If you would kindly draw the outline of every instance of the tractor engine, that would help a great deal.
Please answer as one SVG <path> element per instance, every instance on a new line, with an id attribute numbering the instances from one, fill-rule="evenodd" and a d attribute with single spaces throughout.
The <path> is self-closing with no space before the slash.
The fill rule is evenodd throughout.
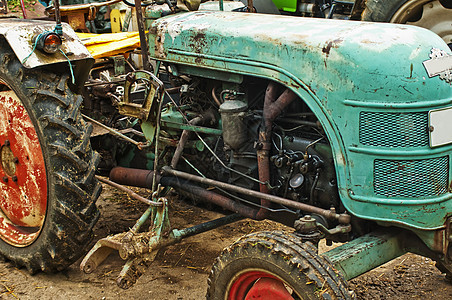
<path id="1" fill-rule="evenodd" d="M 253 80 L 245 85 L 228 86 L 215 82 L 206 82 L 194 78 L 189 85 L 182 85 L 179 102 L 180 107 L 184 108 L 183 114 L 191 118 L 188 123 L 222 129 L 221 135 L 204 135 L 203 139 L 207 145 L 201 143 L 194 133 L 189 134 L 193 141 L 187 142 L 181 158 L 177 162 L 177 168 L 194 174 L 201 174 L 207 177 L 252 190 L 259 190 L 258 152 L 262 146 L 259 140 L 259 133 L 264 125 L 263 108 L 267 82 Z M 278 196 L 328 209 L 340 209 L 334 165 L 331 149 L 326 136 L 314 114 L 297 98 L 275 118 L 272 127 L 269 153 L 270 169 L 269 192 Z M 184 117 L 169 103 L 162 113 L 162 122 L 168 125 Z M 161 133 L 171 139 L 177 139 L 181 133 L 168 128 Z M 236 200 L 248 202 L 254 201 L 257 206 L 256 199 L 245 199 L 235 196 Z M 167 163 L 173 157 L 173 151 L 168 151 Z M 174 157 L 171 166 L 176 168 Z M 280 93 L 283 87 L 278 87 Z M 208 151 L 207 147 L 214 151 Z"/>

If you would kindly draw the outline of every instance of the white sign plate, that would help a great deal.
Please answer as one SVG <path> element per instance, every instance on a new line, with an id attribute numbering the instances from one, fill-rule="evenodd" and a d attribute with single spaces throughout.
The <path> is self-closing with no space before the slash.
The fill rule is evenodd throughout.
<path id="1" fill-rule="evenodd" d="M 431 59 L 423 62 L 423 64 L 430 78 L 435 76 L 439 76 L 441 80 L 445 80 L 448 83 L 452 83 L 452 55 L 449 55 L 446 51 L 435 48 L 434 47 L 431 51 L 430 55 L 429 55 Z"/>
<path id="2" fill-rule="evenodd" d="M 444 145 L 452 143 L 452 107 L 447 108 L 434 110 L 429 111 L 429 135 L 430 147 L 435 147 Z"/>

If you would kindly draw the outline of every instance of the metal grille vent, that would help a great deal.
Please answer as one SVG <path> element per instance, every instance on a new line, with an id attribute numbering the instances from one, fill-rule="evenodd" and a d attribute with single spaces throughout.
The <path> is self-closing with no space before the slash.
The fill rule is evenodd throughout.
<path id="1" fill-rule="evenodd" d="M 448 156 L 438 158 L 421 160 L 375 160 L 374 165 L 374 190 L 376 195 L 388 197 L 405 197 L 412 198 L 434 196 L 440 195 L 446 193 L 448 189 L 449 167 L 449 160 Z"/>
<path id="2" fill-rule="evenodd" d="M 359 139 L 361 144 L 372 146 L 389 147 L 419 147 L 428 145 L 428 114 L 424 112 L 418 113 L 384 113 L 362 112 L 360 114 L 359 129 Z"/>

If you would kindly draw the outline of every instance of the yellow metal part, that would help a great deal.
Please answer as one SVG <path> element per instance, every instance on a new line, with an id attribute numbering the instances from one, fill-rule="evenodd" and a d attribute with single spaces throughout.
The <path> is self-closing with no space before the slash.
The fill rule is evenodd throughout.
<path id="1" fill-rule="evenodd" d="M 122 13 L 117 9 L 113 9 L 110 14 L 111 26 L 111 30 L 113 33 L 117 33 L 121 32 L 122 28 L 123 20 L 124 19 Z"/>
<path id="2" fill-rule="evenodd" d="M 99 58 L 112 56 L 125 53 L 129 51 L 133 51 L 134 49 L 138 48 L 140 44 L 138 32 L 121 32 L 119 33 L 92 34 L 90 33 L 77 33 L 82 42 L 87 48 L 91 54 L 95 59 Z"/>

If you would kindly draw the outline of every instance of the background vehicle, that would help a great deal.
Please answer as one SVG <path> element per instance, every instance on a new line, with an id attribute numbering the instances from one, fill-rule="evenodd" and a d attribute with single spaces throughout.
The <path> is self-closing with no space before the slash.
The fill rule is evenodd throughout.
<path id="1" fill-rule="evenodd" d="M 367 0 L 345 1 L 323 0 L 305 0 L 295 1 L 275 0 L 274 2 L 278 8 L 283 14 L 287 14 L 316 17 L 337 18 L 377 22 L 385 22 L 414 25 L 429 29 L 439 35 L 451 48 L 452 36 L 452 31 L 451 27 L 452 17 L 452 2 L 447 0 Z"/>
<path id="2" fill-rule="evenodd" d="M 30 22 L 27 30 L 22 21 L 8 21 L 4 27 L 2 86 L 1 150 L 3 187 L 0 251 L 4 256 L 30 270 L 57 271 L 76 259 L 86 243 L 97 216 L 95 201 L 100 191 L 96 178 L 126 191 L 150 206 L 130 231 L 99 240 L 83 260 L 81 268 L 89 273 L 115 249 L 127 261 L 118 278 L 120 287 L 130 287 L 154 258 L 159 249 L 187 237 L 246 217 L 259 220 L 268 218 L 295 228 L 294 233 L 266 232 L 247 235 L 223 251 L 212 268 L 208 297 L 215 299 L 227 296 L 234 299 L 261 295 L 270 289 L 275 293 L 296 298 L 353 298 L 345 281 L 409 251 L 433 258 L 443 272 L 450 274 L 450 158 L 452 138 L 447 130 L 452 96 L 450 50 L 440 37 L 421 28 L 389 24 L 378 24 L 204 10 L 178 13 L 172 3 L 147 5 L 143 18 L 140 1 L 135 1 L 141 43 L 140 60 L 123 56 L 99 60 L 87 75 L 92 61 L 68 26 Z M 219 219 L 181 230 L 172 228 L 168 219 L 166 193 L 169 187 L 186 196 L 220 206 L 235 213 Z M 321 238 L 345 244 L 320 256 L 315 247 Z M 147 187 L 153 192 L 150 199 L 139 197 L 120 184 Z M 104 157 L 97 171 L 110 174 L 110 180 L 94 175 L 100 157 L 91 150 L 91 145 Z M 95 132 L 90 142 L 91 129 L 82 118 L 113 135 Z M 237 3 L 223 3 L 222 7 L 241 8 Z M 149 231 L 140 230 L 149 218 L 151 223 Z M 49 76 L 49 80 L 37 80 L 38 76 Z M 17 35 L 17 29 L 29 33 Z M 76 93 L 84 91 L 84 100 Z"/>

